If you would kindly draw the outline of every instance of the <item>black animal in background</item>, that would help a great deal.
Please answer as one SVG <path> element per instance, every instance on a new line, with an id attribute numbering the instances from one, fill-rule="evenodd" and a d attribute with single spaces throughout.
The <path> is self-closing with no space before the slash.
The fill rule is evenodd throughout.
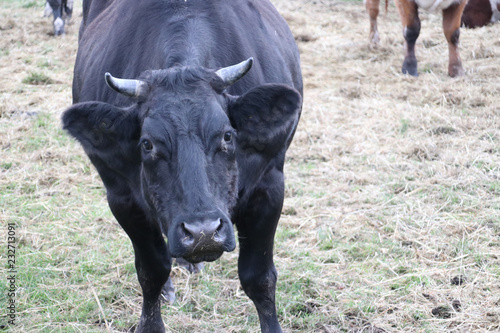
<path id="1" fill-rule="evenodd" d="M 284 199 L 284 158 L 297 126 L 302 107 L 302 81 L 298 48 L 286 22 L 268 0 L 83 0 L 83 16 L 73 83 L 73 105 L 63 115 L 63 127 L 79 141 L 99 173 L 107 191 L 108 202 L 112 212 L 132 241 L 138 278 L 143 291 L 143 306 L 136 332 L 165 332 L 160 310 L 160 295 L 164 286 L 168 285 L 172 258 L 182 258 L 192 263 L 215 260 L 237 246 L 232 225 L 236 226 L 239 243 L 238 273 L 243 289 L 256 305 L 262 332 L 280 332 L 275 303 L 277 273 L 273 261 L 274 238 Z"/>
<path id="2" fill-rule="evenodd" d="M 44 16 L 48 16 L 53 15 L 53 21 L 54 35 L 57 36 L 61 35 L 65 33 L 65 27 L 66 23 L 71 19 L 73 11 L 73 0 L 47 0 L 45 9 Z"/>

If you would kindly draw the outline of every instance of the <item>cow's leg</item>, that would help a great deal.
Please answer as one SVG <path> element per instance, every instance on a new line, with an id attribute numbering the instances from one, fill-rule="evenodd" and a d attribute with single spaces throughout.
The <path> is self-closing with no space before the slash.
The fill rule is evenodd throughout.
<path id="1" fill-rule="evenodd" d="M 159 226 L 156 222 L 146 218 L 142 213 L 141 208 L 131 199 L 127 196 L 122 197 L 108 193 L 108 203 L 114 215 L 131 240 L 134 248 L 135 258 L 135 263 L 138 279 L 142 289 L 143 295 L 143 299 L 142 312 L 136 332 L 148 332 L 161 333 L 165 332 L 164 325 L 161 316 L 161 295 L 163 286 L 165 285 L 170 275 L 172 259 L 169 254 L 168 249 Z"/>
<path id="2" fill-rule="evenodd" d="M 380 0 L 365 0 L 365 4 L 370 20 L 370 27 L 369 40 L 371 44 L 375 46 L 378 45 L 380 40 L 377 25 L 377 19 L 379 12 L 379 4 Z"/>
<path id="3" fill-rule="evenodd" d="M 51 7 L 48 1 L 47 0 L 45 7 L 43 17 L 49 17 L 52 12 L 53 12 Z"/>
<path id="4" fill-rule="evenodd" d="M 443 10 L 443 30 L 448 43 L 449 53 L 449 61 L 448 70 L 449 76 L 453 77 L 465 75 L 458 49 L 460 30 L 461 17 L 465 6 L 467 2 L 466 0 L 462 0 L 459 4 L 454 4 Z"/>
<path id="5" fill-rule="evenodd" d="M 413 76 L 418 76 L 417 65 L 417 61 L 415 53 L 415 44 L 420 32 L 420 26 L 421 28 L 420 20 L 418 16 L 418 8 L 415 2 L 410 0 L 395 0 L 399 12 L 403 27 L 403 33 L 405 41 L 404 44 L 405 52 L 405 56 L 402 68 L 402 72 L 405 74 L 409 74 Z"/>
<path id="6" fill-rule="evenodd" d="M 135 264 L 139 282 L 141 286 L 143 294 L 143 299 L 142 312 L 136 332 L 165 332 L 164 326 L 161 315 L 161 300 L 160 296 L 169 276 L 171 267 L 171 259 L 168 255 L 167 247 L 161 233 L 157 234 L 141 235 L 132 239 L 135 255 Z"/>
<path id="7" fill-rule="evenodd" d="M 51 9 L 52 8 L 54 20 L 53 21 L 54 35 L 58 36 L 64 34 L 64 21 L 62 18 L 62 9 L 61 0 L 47 0 L 50 5 Z"/>
<path id="8" fill-rule="evenodd" d="M 64 6 L 64 11 L 66 15 L 65 20 L 68 21 L 71 19 L 73 11 L 73 8 L 74 0 L 63 0 Z"/>
<path id="9" fill-rule="evenodd" d="M 237 223 L 240 251 L 238 265 L 239 276 L 243 289 L 256 306 L 262 332 L 269 333 L 282 332 L 277 317 L 275 302 L 275 294 L 277 274 L 273 261 L 273 248 L 275 231 L 280 216 L 284 195 L 283 173 L 276 170 L 267 174 L 252 194 L 244 211 L 238 213 Z"/>

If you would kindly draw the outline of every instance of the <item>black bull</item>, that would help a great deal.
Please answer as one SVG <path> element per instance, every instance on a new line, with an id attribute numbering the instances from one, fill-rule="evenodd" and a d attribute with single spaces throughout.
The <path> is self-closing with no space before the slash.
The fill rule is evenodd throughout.
<path id="1" fill-rule="evenodd" d="M 119 0 L 83 0 L 84 15 L 79 38 L 79 48 L 74 72 L 73 93 L 74 105 L 63 114 L 63 127 L 79 141 L 99 173 L 107 191 L 108 202 L 112 212 L 132 241 L 138 278 L 143 291 L 143 307 L 137 332 L 165 332 L 160 311 L 160 294 L 170 275 L 172 258 L 181 257 L 193 263 L 216 260 L 225 251 L 232 251 L 236 245 L 232 224 L 237 228 L 239 243 L 238 273 L 243 289 L 256 305 L 262 332 L 281 332 L 276 313 L 275 294 L 277 274 L 273 261 L 274 237 L 284 198 L 283 161 L 299 120 L 302 103 L 302 83 L 298 50 L 288 26 L 270 2 L 261 0 Z M 116 78 L 105 72 L 127 79 Z M 162 236 L 167 235 L 168 245 Z"/>

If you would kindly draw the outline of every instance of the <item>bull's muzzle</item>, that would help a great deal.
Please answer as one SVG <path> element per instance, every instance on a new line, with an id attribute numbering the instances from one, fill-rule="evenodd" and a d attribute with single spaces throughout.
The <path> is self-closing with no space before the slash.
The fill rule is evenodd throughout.
<path id="1" fill-rule="evenodd" d="M 219 258 L 223 252 L 229 252 L 234 250 L 236 245 L 235 243 L 234 230 L 232 224 L 228 219 L 219 217 L 203 219 L 191 219 L 191 221 L 184 219 L 179 223 L 175 223 L 171 234 L 170 230 L 168 240 L 170 252 L 173 257 L 181 257 L 190 262 L 195 263 L 203 261 L 213 261 Z"/>

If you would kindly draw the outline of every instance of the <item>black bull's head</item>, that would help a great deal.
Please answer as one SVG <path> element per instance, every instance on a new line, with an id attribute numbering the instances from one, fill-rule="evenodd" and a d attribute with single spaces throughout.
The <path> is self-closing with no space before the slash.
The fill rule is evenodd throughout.
<path id="1" fill-rule="evenodd" d="M 139 80 L 125 80 L 106 75 L 107 84 L 117 92 L 135 98 L 136 102 L 129 107 L 123 108 L 101 102 L 86 102 L 73 105 L 63 114 L 63 127 L 79 141 L 97 169 L 106 187 L 111 208 L 120 223 L 123 214 L 112 206 L 113 196 L 129 196 L 145 218 L 158 224 L 168 240 L 168 249 L 172 257 L 182 257 L 192 262 L 216 260 L 225 251 L 233 251 L 236 245 L 230 215 L 238 200 L 239 182 L 257 181 L 259 174 L 276 155 L 284 151 L 297 123 L 301 106 L 301 96 L 296 90 L 285 85 L 269 84 L 256 87 L 242 96 L 229 96 L 224 90 L 246 74 L 252 65 L 252 58 L 239 64 L 215 71 L 199 67 L 186 67 L 145 72 Z M 239 173 L 248 173 L 243 178 Z"/>

